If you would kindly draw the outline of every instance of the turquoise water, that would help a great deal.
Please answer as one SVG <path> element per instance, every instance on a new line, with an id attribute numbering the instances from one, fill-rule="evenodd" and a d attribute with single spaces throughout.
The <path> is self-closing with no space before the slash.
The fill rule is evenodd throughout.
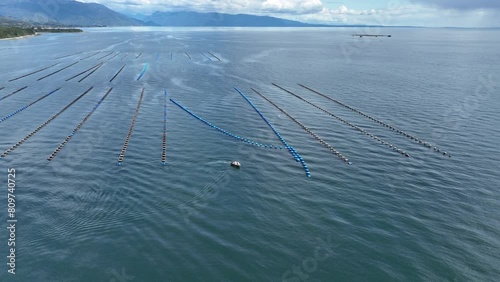
<path id="1" fill-rule="evenodd" d="M 1 177 L 7 183 L 7 168 L 17 169 L 16 186 L 16 276 L 7 273 L 8 233 L 2 226 L 0 256 L 4 258 L 0 281 L 454 281 L 498 281 L 500 277 L 499 160 L 500 122 L 498 93 L 500 77 L 499 30 L 384 29 L 379 32 L 393 35 L 389 38 L 360 39 L 350 36 L 364 29 L 121 29 L 89 29 L 83 34 L 42 35 L 21 40 L 0 41 L 0 98 L 26 88 L 0 101 L 0 119 L 60 87 L 58 91 L 0 122 L 0 154 L 7 150 L 86 91 L 90 91 L 0 161 Z M 167 99 L 166 103 L 166 166 L 161 165 L 165 101 L 164 88 L 172 99 L 215 126 L 241 137 L 265 144 L 284 146 L 268 124 L 232 87 L 240 89 L 291 147 L 302 156 L 312 175 L 308 179 L 303 167 L 287 150 L 245 144 L 196 119 Z M 299 82 L 452 154 L 449 158 L 298 85 Z M 298 98 L 272 85 L 273 82 L 410 154 L 408 158 Z M 253 87 L 350 160 L 352 166 L 345 163 L 275 107 L 252 91 Z M 51 161 L 46 160 L 113 86 L 113 90 Z M 143 89 L 144 95 L 121 167 L 116 165 Z M 7 226 L 7 186 L 0 194 L 3 226 Z M 102 66 L 79 83 L 86 74 L 66 80 L 102 62 Z M 243 165 L 237 170 L 228 164 L 235 159 Z M 14 78 L 51 66 L 39 72 L 10 82 Z M 47 78 L 37 80 L 67 66 L 71 66 Z M 125 65 L 114 81 L 110 79 Z"/>

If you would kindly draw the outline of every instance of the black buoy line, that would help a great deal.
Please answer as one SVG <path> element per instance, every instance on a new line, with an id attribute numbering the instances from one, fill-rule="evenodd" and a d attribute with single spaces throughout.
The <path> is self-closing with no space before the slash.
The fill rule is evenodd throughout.
<path id="1" fill-rule="evenodd" d="M 191 56 L 186 52 L 185 51 L 186 56 L 191 60 Z"/>
<path id="2" fill-rule="evenodd" d="M 409 134 L 404 131 L 397 128 L 382 121 L 360 111 L 341 102 L 317 91 L 309 87 L 303 85 L 299 83 L 298 85 L 314 93 L 319 95 L 340 105 L 348 109 L 369 119 L 385 127 L 390 129 L 395 132 L 400 134 L 428 148 L 433 148 L 437 152 L 442 154 L 446 156 L 447 154 L 450 158 L 452 156 L 446 152 L 415 136 Z"/>
<path id="3" fill-rule="evenodd" d="M 9 80 L 9 82 L 10 82 L 21 79 L 21 78 L 25 78 L 26 77 L 37 73 L 48 69 L 53 67 L 59 64 L 60 63 L 57 63 L 50 66 L 46 67 L 43 68 L 29 73 L 13 79 Z"/>
<path id="4" fill-rule="evenodd" d="M 106 93 L 98 102 L 94 107 L 80 122 L 73 130 L 56 149 L 46 160 L 50 162 L 62 149 L 72 138 L 78 131 L 83 125 L 97 109 L 104 100 L 111 92 L 113 90 L 112 86 Z M 91 90 L 93 88 L 91 87 L 87 92 Z"/>
<path id="5" fill-rule="evenodd" d="M 208 52 L 208 53 L 219 61 L 221 61 L 220 58 L 219 58 L 212 53 L 210 52 Z"/>
<path id="6" fill-rule="evenodd" d="M 137 59 L 144 53 L 142 52 L 138 54 L 135 59 Z"/>
<path id="7" fill-rule="evenodd" d="M 0 123 L 10 118 L 18 113 L 23 111 L 27 108 L 35 104 L 45 98 L 51 95 L 61 89 L 62 88 L 57 88 L 49 93 L 42 96 L 26 105 L 20 108 L 6 116 L 0 119 Z"/>
<path id="8" fill-rule="evenodd" d="M 2 90 L 6 87 L 0 87 L 0 90 Z"/>
<path id="9" fill-rule="evenodd" d="M 117 165 L 121 166 L 122 165 L 125 154 L 136 122 L 139 112 L 142 101 L 144 94 L 145 89 L 143 88 L 138 102 L 136 110 L 134 115 L 126 138 L 120 154 L 119 156 Z"/>
<path id="10" fill-rule="evenodd" d="M 82 82 L 84 80 L 98 70 L 103 64 L 102 62 L 90 72 L 78 81 L 78 83 Z"/>
<path id="11" fill-rule="evenodd" d="M 368 132 L 362 128 L 351 123 L 328 111 L 311 102 L 296 94 L 274 83 L 271 84 L 274 85 L 274 86 L 290 94 L 311 105 L 340 121 L 358 131 L 381 143 L 382 144 L 387 146 L 394 151 L 404 156 L 409 157 L 411 156 L 406 152 L 404 150 L 400 149 L 393 145 L 383 140 L 377 136 L 372 134 Z"/>
<path id="12" fill-rule="evenodd" d="M 126 64 L 124 64 L 115 75 L 111 78 L 109 82 L 111 82 L 121 73 L 124 68 L 125 68 Z"/>
<path id="13" fill-rule="evenodd" d="M 83 53 L 83 51 L 82 51 L 80 52 L 79 52 L 72 54 L 59 57 L 53 59 L 51 60 L 56 60 L 65 58 L 70 57 Z"/>
<path id="14" fill-rule="evenodd" d="M 114 58 L 123 52 L 121 51 L 118 52 L 118 53 L 114 55 L 107 59 L 110 60 Z"/>
<path id="15" fill-rule="evenodd" d="M 121 58 L 119 59 L 122 60 L 128 56 L 129 54 L 130 53 L 126 53 L 125 56 L 124 56 Z"/>
<path id="16" fill-rule="evenodd" d="M 306 177 L 311 177 L 311 175 L 307 165 L 305 161 L 300 155 L 293 147 L 288 145 L 288 144 L 285 140 L 281 135 L 260 111 L 248 98 L 245 94 L 235 87 L 233 87 L 252 107 L 261 117 L 268 125 L 273 131 L 283 144 L 285 147 L 291 154 L 295 159 L 297 162 L 301 162 L 302 165 L 306 173 Z"/>
<path id="17" fill-rule="evenodd" d="M 259 95 L 287 116 L 293 121 L 301 127 L 308 133 L 310 134 L 335 155 L 340 159 L 345 162 L 349 164 L 349 165 L 353 163 L 349 162 L 348 158 L 344 156 L 338 151 L 321 138 L 288 113 L 272 101 L 266 97 L 258 91 L 253 88 L 251 88 L 255 93 Z"/>
<path id="18" fill-rule="evenodd" d="M 162 144 L 162 165 L 166 165 L 166 133 L 167 115 L 167 91 L 168 90 L 164 89 L 164 114 L 163 125 Z"/>
<path id="19" fill-rule="evenodd" d="M 211 61 L 214 61 L 212 59 L 205 54 L 201 52 L 199 53 L 201 54 L 207 58 Z"/>
<path id="20" fill-rule="evenodd" d="M 104 56 L 97 59 L 98 60 L 100 60 L 109 56 L 115 52 L 113 51 L 110 52 L 110 53 Z"/>
<path id="21" fill-rule="evenodd" d="M 99 54 L 101 51 L 99 51 L 95 53 L 86 57 L 80 59 L 80 61 L 88 59 Z"/>
<path id="22" fill-rule="evenodd" d="M 66 110 L 74 104 L 89 92 L 91 91 L 93 87 L 90 87 L 90 88 L 67 105 L 57 113 L 41 124 L 34 130 L 27 135 L 14 145 L 4 152 L 1 156 L 3 158 L 7 156 L 7 155 L 25 142 L 43 128 L 60 115 Z"/>
<path id="23" fill-rule="evenodd" d="M 77 64 L 78 62 L 78 61 L 76 62 L 71 64 L 54 72 L 39 78 L 39 79 L 36 80 L 39 81 L 51 76 L 60 72 L 72 66 Z"/>
<path id="24" fill-rule="evenodd" d="M 1 101 L 15 94 L 20 92 L 28 87 L 29 86 L 25 86 L 11 93 L 0 98 L 0 102 Z"/>
<path id="25" fill-rule="evenodd" d="M 65 80 L 66 82 L 75 78 L 90 71 L 95 68 L 99 66 L 100 65 L 104 64 L 102 62 L 100 63 L 95 65 L 88 69 L 73 76 Z"/>

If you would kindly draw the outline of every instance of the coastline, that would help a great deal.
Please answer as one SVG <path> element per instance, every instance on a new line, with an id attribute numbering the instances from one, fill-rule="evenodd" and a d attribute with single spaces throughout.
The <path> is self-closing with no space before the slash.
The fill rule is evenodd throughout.
<path id="1" fill-rule="evenodd" d="M 0 38 L 0 41 L 5 40 L 19 40 L 27 38 L 36 36 L 40 35 L 39 33 L 35 33 L 35 34 L 26 35 L 14 37 L 4 38 Z"/>

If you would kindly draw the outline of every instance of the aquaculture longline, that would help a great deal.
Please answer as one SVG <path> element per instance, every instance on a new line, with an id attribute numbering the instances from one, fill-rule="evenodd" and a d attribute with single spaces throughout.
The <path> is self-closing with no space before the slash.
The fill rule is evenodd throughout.
<path id="1" fill-rule="evenodd" d="M 126 64 L 124 64 L 115 75 L 111 78 L 109 82 L 111 82 L 121 73 L 124 68 L 125 68 Z"/>
<path id="2" fill-rule="evenodd" d="M 217 126 L 206 120 L 195 114 L 183 106 L 179 103 L 172 99 L 169 100 L 192 116 L 201 121 L 212 128 L 228 136 L 243 142 L 260 147 L 274 149 L 278 149 L 278 146 L 256 142 L 247 138 L 244 138 L 225 130 L 224 129 Z M 284 147 L 280 146 L 279 148 L 281 149 Z"/>
<path id="3" fill-rule="evenodd" d="M 397 128 L 382 121 L 360 111 L 339 101 L 317 91 L 311 88 L 306 86 L 299 83 L 298 85 L 329 100 L 330 100 L 350 110 L 369 119 L 406 137 L 426 147 L 430 148 L 434 148 L 434 150 L 445 155 L 451 156 L 450 154 L 436 147 L 425 141 L 407 133 Z"/>
<path id="4" fill-rule="evenodd" d="M 287 116 L 293 121 L 314 137 L 316 139 L 323 145 L 339 158 L 343 161 L 349 164 L 351 164 L 347 158 L 321 138 L 293 117 L 283 109 L 266 97 L 258 91 L 253 88 L 251 88 L 255 93 L 259 95 L 279 110 Z"/>
<path id="5" fill-rule="evenodd" d="M 10 118 L 18 113 L 23 111 L 29 107 L 37 103 L 43 99 L 53 94 L 62 88 L 57 88 L 49 93 L 42 96 L 26 105 L 20 108 L 19 108 L 15 111 L 0 119 L 0 123 Z"/>
<path id="6" fill-rule="evenodd" d="M 234 87 L 233 87 L 254 109 L 268 125 L 273 131 L 284 145 L 286 149 L 290 152 L 297 162 L 301 162 L 302 165 L 306 173 L 306 177 L 310 177 L 311 175 L 307 165 L 305 161 L 295 149 L 289 145 L 281 135 L 267 119 L 260 111 L 238 88 Z"/>
<path id="7" fill-rule="evenodd" d="M 94 107 L 82 120 L 65 139 L 56 149 L 47 159 L 47 161 L 51 161 L 73 137 L 83 125 L 97 109 L 104 100 L 111 92 L 114 88 L 112 86 L 106 93 L 98 102 Z M 89 92 L 92 88 L 92 87 L 88 90 Z"/>
<path id="8" fill-rule="evenodd" d="M 25 86 L 21 88 L 17 90 L 16 90 L 13 92 L 0 98 L 0 102 L 1 101 L 11 96 L 20 92 L 28 87 L 29 86 Z"/>
<path id="9" fill-rule="evenodd" d="M 18 142 L 7 150 L 1 155 L 2 158 L 7 156 L 7 155 L 25 142 L 43 128 L 60 115 L 79 100 L 93 89 L 93 87 L 91 87 L 75 99 L 70 103 L 67 105 L 57 113 L 52 116 L 47 120 L 41 124 L 26 136 L 23 138 Z"/>
<path id="10" fill-rule="evenodd" d="M 294 93 L 274 83 L 271 84 L 287 93 L 288 93 L 313 106 L 329 115 L 333 117 L 356 130 L 359 131 L 364 134 L 381 143 L 382 144 L 387 146 L 396 152 L 399 153 L 404 156 L 409 157 L 411 156 L 406 152 L 387 142 L 378 137 L 355 125 L 326 110 L 313 103 Z"/>
<path id="11" fill-rule="evenodd" d="M 129 142 L 134 129 L 135 124 L 139 113 L 140 108 L 143 98 L 145 89 L 143 88 L 137 105 L 136 110 L 134 115 L 126 138 L 120 154 L 118 159 L 118 163 L 116 163 L 120 166 L 122 165 L 125 154 L 128 147 Z"/>
<path id="12" fill-rule="evenodd" d="M 57 63 L 50 66 L 46 67 L 43 68 L 29 73 L 13 79 L 9 80 L 9 82 L 15 81 L 26 77 L 43 71 L 53 67 L 59 64 L 60 63 Z"/>

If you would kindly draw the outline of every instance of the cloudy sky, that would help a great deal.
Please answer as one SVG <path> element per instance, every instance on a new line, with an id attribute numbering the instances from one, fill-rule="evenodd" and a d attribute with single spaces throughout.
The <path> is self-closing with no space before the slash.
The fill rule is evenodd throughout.
<path id="1" fill-rule="evenodd" d="M 487 27 L 500 27 L 500 0 L 343 0 L 208 0 L 77 0 L 81 2 L 94 2 L 103 4 L 117 11 L 129 14 L 150 14 L 155 11 L 177 11 L 181 10 L 205 12 L 244 13 L 260 15 L 267 15 L 308 22 L 336 24 L 370 24 L 393 25 L 442 26 Z"/>

